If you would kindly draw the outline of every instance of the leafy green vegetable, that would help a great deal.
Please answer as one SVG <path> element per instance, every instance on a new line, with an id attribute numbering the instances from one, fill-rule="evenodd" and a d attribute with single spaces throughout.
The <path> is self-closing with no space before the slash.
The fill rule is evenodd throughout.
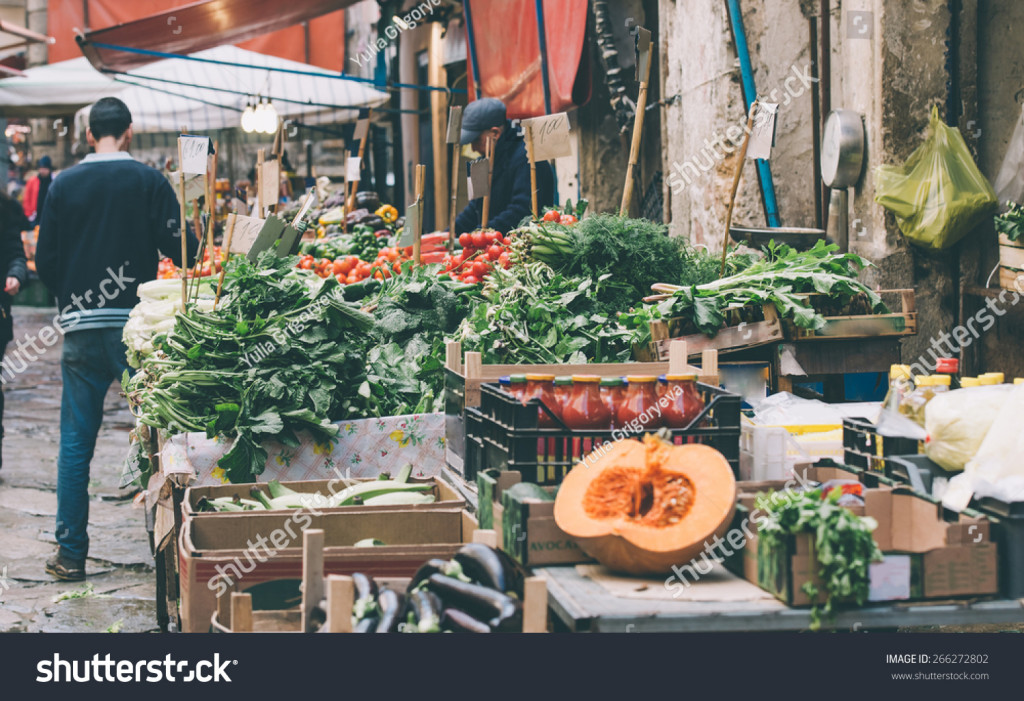
<path id="1" fill-rule="evenodd" d="M 1017 241 L 1024 237 L 1024 207 L 1008 200 L 1006 204 L 1008 211 L 994 218 L 995 226 L 997 232 L 1005 235 L 1012 241 Z"/>
<path id="2" fill-rule="evenodd" d="M 770 244 L 765 250 L 765 257 L 734 275 L 698 285 L 681 287 L 669 299 L 621 316 L 619 320 L 634 331 L 634 342 L 643 344 L 649 342 L 649 320 L 679 317 L 690 318 L 698 330 L 712 337 L 724 325 L 728 309 L 775 304 L 780 317 L 790 319 L 800 328 L 817 329 L 825 324 L 824 318 L 803 295 L 817 292 L 844 303 L 859 295 L 865 296 L 869 307 L 875 314 L 888 312 L 878 294 L 857 280 L 857 273 L 871 263 L 854 254 L 837 254 L 838 246 L 819 241 L 810 251 L 800 252 L 787 246 Z"/>
<path id="3" fill-rule="evenodd" d="M 826 596 L 825 607 L 819 611 L 816 600 L 819 593 L 812 583 L 806 582 L 802 590 L 814 601 L 812 629 L 820 628 L 820 613 L 831 616 L 836 602 L 850 599 L 860 606 L 867 600 L 869 589 L 869 563 L 883 559 L 881 553 L 871 534 L 878 524 L 871 517 L 857 517 L 848 509 L 837 504 L 843 490 L 833 489 L 824 499 L 820 489 L 802 492 L 788 491 L 759 495 L 755 503 L 755 508 L 765 513 L 758 526 L 758 547 L 772 549 L 785 547 L 790 537 L 802 533 L 811 533 L 814 537 L 816 559 L 820 567 L 818 574 L 824 586 Z"/>
<path id="4" fill-rule="evenodd" d="M 461 324 L 457 336 L 466 351 L 481 351 L 484 363 L 557 364 L 561 363 L 624 362 L 630 358 L 630 347 L 627 342 L 628 332 L 617 324 L 606 306 L 599 302 L 604 287 L 610 284 L 607 274 L 595 280 L 559 274 L 543 262 L 533 261 L 514 266 L 507 270 L 498 267 L 492 272 L 468 318 Z"/>

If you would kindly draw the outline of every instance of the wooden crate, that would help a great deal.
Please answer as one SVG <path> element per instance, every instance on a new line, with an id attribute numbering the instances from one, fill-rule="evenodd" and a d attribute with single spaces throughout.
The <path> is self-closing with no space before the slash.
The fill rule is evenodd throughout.
<path id="1" fill-rule="evenodd" d="M 1017 291 L 1024 289 L 1024 240 L 1012 241 L 1004 234 L 999 234 L 1000 269 L 999 282 L 1002 289 Z"/>
<path id="2" fill-rule="evenodd" d="M 648 362 L 668 360 L 671 343 L 680 342 L 685 343 L 687 357 L 694 357 L 710 350 L 717 352 L 734 351 L 755 347 L 783 340 L 783 332 L 778 314 L 774 305 L 768 304 L 763 307 L 764 321 L 744 322 L 721 328 L 715 336 L 709 337 L 702 333 L 678 336 L 678 327 L 682 325 L 683 319 L 658 320 L 650 323 L 652 342 L 647 346 L 634 346 L 633 353 L 636 360 Z"/>
<path id="3" fill-rule="evenodd" d="M 352 633 L 351 613 L 354 603 L 354 584 L 351 576 L 331 575 L 324 577 L 324 534 L 323 530 L 309 529 L 303 533 L 302 598 L 299 607 L 283 610 L 253 611 L 251 594 L 231 592 L 218 598 L 218 606 L 211 618 L 212 632 L 229 633 L 297 633 L 314 631 L 313 614 L 317 606 L 326 601 L 327 618 L 319 632 L 338 633 Z M 547 587 L 545 578 L 533 576 L 525 578 L 523 586 L 523 633 L 547 633 Z M 479 530 L 474 531 L 474 541 L 496 548 L 497 539 L 494 530 Z M 395 577 L 391 578 L 375 578 L 379 584 L 403 590 L 408 586 L 410 578 Z"/>
<path id="4" fill-rule="evenodd" d="M 825 316 L 825 327 L 816 330 L 799 328 L 788 319 L 782 324 L 787 340 L 843 340 L 884 336 L 898 336 L 913 335 L 917 333 L 916 304 L 913 289 L 879 290 L 880 295 L 899 297 L 902 311 L 886 314 L 853 315 L 847 316 Z"/>

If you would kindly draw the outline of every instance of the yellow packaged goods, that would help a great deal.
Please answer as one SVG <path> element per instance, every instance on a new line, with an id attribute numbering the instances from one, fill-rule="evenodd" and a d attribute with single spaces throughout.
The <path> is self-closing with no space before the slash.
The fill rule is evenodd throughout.
<path id="1" fill-rule="evenodd" d="M 925 426 L 925 407 L 936 395 L 949 391 L 951 380 L 950 375 L 933 375 L 929 376 L 919 376 L 915 378 L 915 388 L 899 406 L 899 412 L 909 417 L 921 426 Z"/>
<path id="2" fill-rule="evenodd" d="M 963 388 L 935 396 L 925 407 L 925 428 L 928 434 L 925 444 L 925 454 L 933 461 L 948 471 L 960 471 L 975 456 L 999 412 L 1012 392 L 1012 386 L 1004 386 Z"/>

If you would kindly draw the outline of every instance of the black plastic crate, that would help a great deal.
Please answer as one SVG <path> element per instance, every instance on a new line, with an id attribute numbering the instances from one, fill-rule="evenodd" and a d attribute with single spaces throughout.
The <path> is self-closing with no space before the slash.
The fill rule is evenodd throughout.
<path id="1" fill-rule="evenodd" d="M 446 367 L 444 371 L 445 375 L 445 433 L 446 461 L 453 470 L 462 474 L 468 480 L 472 480 L 474 476 L 466 473 L 467 451 L 467 437 L 465 407 L 465 380 L 461 375 Z"/>
<path id="2" fill-rule="evenodd" d="M 982 497 L 972 500 L 970 507 L 989 517 L 992 524 L 993 539 L 997 544 L 999 555 L 1000 592 L 1004 597 L 1016 599 L 1024 598 L 1024 502 L 1006 502 L 990 497 Z"/>
<path id="3" fill-rule="evenodd" d="M 544 407 L 559 428 L 538 428 L 538 418 L 541 402 L 535 398 L 524 404 L 494 383 L 481 384 L 481 407 L 466 409 L 467 445 L 482 445 L 482 451 L 475 455 L 467 455 L 466 471 L 475 473 L 483 469 L 515 470 L 521 472 L 523 481 L 545 484 L 559 484 L 571 468 L 583 457 L 604 443 L 631 436 L 625 432 L 609 430 L 570 430 Z M 675 444 L 697 442 L 708 444 L 723 454 L 738 476 L 741 397 L 720 388 L 698 382 L 697 387 L 705 402 L 704 411 L 685 429 L 669 429 Z"/>
<path id="4" fill-rule="evenodd" d="M 888 456 L 886 460 L 888 476 L 897 482 L 910 485 L 914 490 L 927 495 L 932 495 L 935 476 L 947 476 L 951 474 L 936 464 L 925 455 L 904 455 L 900 456 Z"/>
<path id="5" fill-rule="evenodd" d="M 878 434 L 875 427 L 869 420 L 861 418 L 845 418 L 843 424 L 844 460 L 849 465 L 881 473 L 888 473 L 887 458 L 891 456 L 911 455 L 920 453 L 920 442 L 913 438 L 882 436 Z"/>

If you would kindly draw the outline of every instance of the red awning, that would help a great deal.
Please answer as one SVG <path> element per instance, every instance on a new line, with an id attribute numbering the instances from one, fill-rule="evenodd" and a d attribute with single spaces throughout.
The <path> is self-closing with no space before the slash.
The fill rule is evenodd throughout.
<path id="1" fill-rule="evenodd" d="M 507 0 L 497 3 L 480 0 L 470 0 L 472 27 L 482 97 L 496 97 L 505 102 L 509 118 L 523 118 L 546 114 L 535 0 Z M 551 111 L 558 112 L 583 103 L 589 98 L 589 84 L 577 86 L 577 78 L 590 81 L 583 52 L 587 17 L 587 0 L 549 0 L 543 4 Z M 474 88 L 472 70 L 468 80 L 472 96 Z"/>
<path id="2" fill-rule="evenodd" d="M 83 53 L 98 70 L 106 69 L 125 72 L 163 58 L 160 54 L 184 55 L 226 44 L 236 44 L 290 26 L 301 23 L 354 4 L 358 0 L 290 0 L 286 4 L 276 0 L 205 0 L 149 16 L 145 18 L 86 33 L 79 41 Z M 117 49 L 110 46 L 153 52 L 154 55 Z"/>

